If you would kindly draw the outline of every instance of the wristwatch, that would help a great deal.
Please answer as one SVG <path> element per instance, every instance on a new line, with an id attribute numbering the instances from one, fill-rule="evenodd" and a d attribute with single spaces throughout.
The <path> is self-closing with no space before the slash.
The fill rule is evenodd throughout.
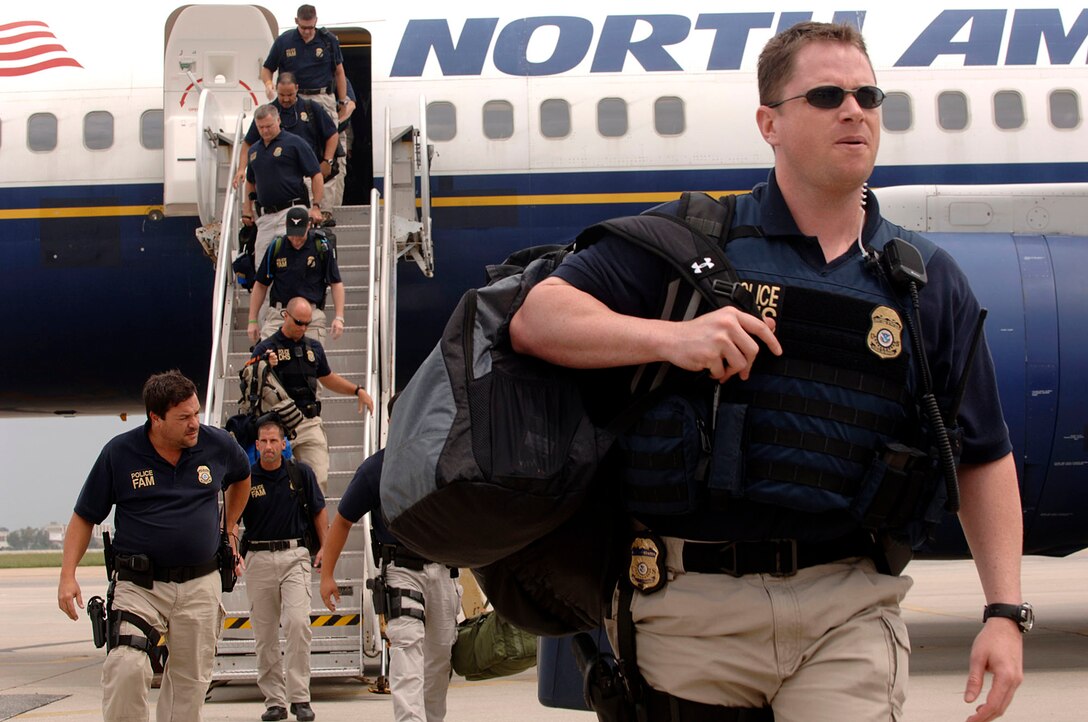
<path id="1" fill-rule="evenodd" d="M 1019 605 L 997 603 L 984 606 L 983 619 L 984 624 L 991 617 L 1007 618 L 1016 622 L 1022 633 L 1028 632 L 1033 628 L 1035 620 L 1033 607 L 1028 603 L 1023 603 Z"/>

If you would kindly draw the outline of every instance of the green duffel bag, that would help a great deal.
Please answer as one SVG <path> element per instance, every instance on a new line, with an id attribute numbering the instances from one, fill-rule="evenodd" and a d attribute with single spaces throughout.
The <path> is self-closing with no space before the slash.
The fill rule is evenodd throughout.
<path id="1" fill-rule="evenodd" d="M 455 672 L 470 681 L 475 681 L 516 674 L 536 665 L 537 637 L 503 620 L 493 610 L 476 617 L 463 621 L 458 626 L 456 640 L 452 649 L 452 667 Z"/>

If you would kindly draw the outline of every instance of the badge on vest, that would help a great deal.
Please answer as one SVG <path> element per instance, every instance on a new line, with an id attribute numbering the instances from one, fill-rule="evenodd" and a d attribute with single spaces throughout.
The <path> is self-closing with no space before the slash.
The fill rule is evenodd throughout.
<path id="1" fill-rule="evenodd" d="M 200 483 L 204 485 L 210 484 L 212 480 L 212 476 L 210 468 L 206 465 L 202 465 L 197 468 L 197 478 Z"/>
<path id="2" fill-rule="evenodd" d="M 898 357 L 902 351 L 902 331 L 903 325 L 900 315 L 893 309 L 883 305 L 875 308 L 871 314 L 871 327 L 867 337 L 867 344 L 869 349 L 878 356 L 885 359 L 892 359 Z"/>
<path id="3" fill-rule="evenodd" d="M 664 587 L 666 581 L 665 556 L 665 549 L 663 541 L 658 536 L 647 533 L 643 533 L 636 536 L 631 543 L 631 555 L 629 571 L 629 580 L 633 587 L 647 594 L 655 592 Z"/>
<path id="4" fill-rule="evenodd" d="M 309 118 L 308 119 L 308 114 L 304 111 L 303 111 L 299 113 L 299 119 L 303 122 L 308 122 Z"/>
<path id="5" fill-rule="evenodd" d="M 316 359 L 315 355 L 312 349 L 307 349 L 307 360 L 311 363 L 315 363 Z"/>

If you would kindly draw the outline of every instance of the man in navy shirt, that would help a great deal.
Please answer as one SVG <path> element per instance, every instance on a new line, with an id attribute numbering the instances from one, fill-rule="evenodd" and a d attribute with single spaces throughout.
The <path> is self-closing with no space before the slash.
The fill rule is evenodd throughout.
<path id="1" fill-rule="evenodd" d="M 298 97 L 298 86 L 293 73 L 285 72 L 280 73 L 276 83 L 277 97 L 270 104 L 279 110 L 281 130 L 300 136 L 308 143 L 319 161 L 325 186 L 325 196 L 328 200 L 330 190 L 328 181 L 331 174 L 334 161 L 339 149 L 337 126 L 324 110 L 309 100 Z M 232 185 L 237 188 L 245 176 L 249 149 L 261 139 L 254 119 L 249 128 L 242 144 L 241 161 Z"/>
<path id="2" fill-rule="evenodd" d="M 269 101 L 274 97 L 272 81 L 275 70 L 294 72 L 299 85 L 299 93 L 322 106 L 335 124 L 347 118 L 346 107 L 348 103 L 347 84 L 340 45 L 336 36 L 323 28 L 318 29 L 316 9 L 310 4 L 299 6 L 295 20 L 297 27 L 282 34 L 274 41 L 260 72 Z M 330 208 L 340 204 L 342 197 L 343 177 L 343 172 L 333 180 L 329 201 Z M 339 146 L 345 146 L 341 137 Z"/>
<path id="3" fill-rule="evenodd" d="M 266 357 L 274 369 L 285 390 L 305 417 L 296 427 L 292 447 L 294 455 L 312 468 L 322 489 L 326 486 L 329 463 L 328 446 L 320 415 L 320 402 L 317 397 L 318 382 L 333 392 L 357 397 L 359 414 L 366 408 L 373 412 L 373 401 L 362 386 L 353 383 L 331 370 L 322 345 L 317 341 L 305 336 L 305 330 L 312 323 L 313 311 L 310 302 L 297 296 L 289 302 L 284 312 L 284 321 L 280 330 L 254 347 L 252 358 Z"/>
<path id="4" fill-rule="evenodd" d="M 66 532 L 58 595 L 59 608 L 74 620 L 78 615 L 75 606 L 84 607 L 75 570 L 88 545 L 94 524 L 100 524 L 115 506 L 112 577 L 109 605 L 111 631 L 102 675 L 104 719 L 109 720 L 147 719 L 152 672 L 149 656 L 155 645 L 144 647 L 138 643 L 168 635 L 169 655 L 155 712 L 159 720 L 200 720 L 203 700 L 211 680 L 216 640 L 220 631 L 222 583 L 217 562 L 220 529 L 219 492 L 224 489 L 228 529 L 233 531 L 250 494 L 250 469 L 246 455 L 227 432 L 199 424 L 200 405 L 194 383 L 175 370 L 151 376 L 142 390 L 148 419 L 143 427 L 119 435 L 105 445 L 84 484 Z"/>
<path id="5" fill-rule="evenodd" d="M 316 538 L 314 566 L 320 566 L 323 544 L 328 523 L 325 501 L 312 470 L 307 465 L 284 459 L 285 433 L 278 419 L 265 417 L 258 421 L 257 449 L 260 459 L 253 465 L 250 498 L 243 514 L 245 530 L 242 547 L 247 550 L 245 579 L 258 660 L 258 685 L 263 695 L 266 710 L 262 717 L 264 721 L 286 719 L 288 704 L 298 720 L 312 720 L 316 717 L 310 706 L 310 646 L 312 635 L 309 616 L 311 604 L 310 553 L 303 542 L 311 516 Z M 286 642 L 285 653 L 281 656 L 279 637 L 281 624 Z"/>
<path id="6" fill-rule="evenodd" d="M 262 258 L 268 245 L 284 226 L 287 210 L 292 207 L 309 207 L 310 218 L 316 223 L 322 221 L 321 210 L 324 188 L 320 165 L 313 151 L 304 140 L 294 134 L 282 132 L 278 109 L 271 105 L 262 105 L 253 116 L 260 138 L 249 150 L 246 172 L 246 190 L 242 219 L 246 225 L 256 222 L 258 232 L 255 244 L 255 258 Z M 310 178 L 311 200 L 304 183 L 304 178 Z M 254 201 L 259 205 L 260 214 L 254 222 Z"/>
<path id="7" fill-rule="evenodd" d="M 513 349 L 565 366 L 593 370 L 620 382 L 642 363 L 671 364 L 666 388 L 674 392 L 623 438 L 630 452 L 615 465 L 632 525 L 632 565 L 615 598 L 610 635 L 625 657 L 624 638 L 633 638 L 651 720 L 678 709 L 680 717 L 765 719 L 770 707 L 776 722 L 901 719 L 910 646 L 899 606 L 912 581 L 899 575 L 914 543 L 940 515 L 946 478 L 935 478 L 934 439 L 962 378 L 970 380 L 954 424 L 962 433 L 959 516 L 989 605 L 972 649 L 965 702 L 977 701 L 987 672 L 993 685 L 970 721 L 985 722 L 1003 714 L 1022 678 L 1021 599 L 1022 520 L 1015 468 L 988 349 L 970 354 L 980 306 L 952 258 L 929 241 L 881 218 L 874 195 L 866 189 L 879 146 L 881 101 L 863 38 L 854 26 L 803 22 L 772 37 L 759 57 L 757 125 L 774 152 L 774 171 L 750 196 L 740 196 L 725 253 L 758 306 L 753 314 L 730 305 L 681 321 L 661 320 L 662 301 L 676 276 L 654 256 L 613 235 L 566 259 L 552 276 L 534 287 L 509 325 Z M 886 249 L 903 247 L 912 243 L 929 279 L 914 310 L 909 278 Z M 946 407 L 922 419 L 918 410 L 927 392 Z"/>
<path id="8" fill-rule="evenodd" d="M 394 707 L 394 719 L 398 722 L 441 722 L 445 719 L 447 693 L 451 670 L 451 650 L 456 637 L 456 619 L 460 606 L 460 586 L 449 567 L 419 557 L 400 544 L 385 526 L 380 509 L 380 481 L 384 450 L 380 450 L 361 464 L 340 501 L 326 541 L 321 574 L 321 593 L 326 606 L 334 612 L 340 597 L 334 574 L 336 563 L 343 549 L 352 526 L 368 513 L 371 519 L 376 556 L 381 560 L 382 573 L 392 605 L 386 612 L 386 635 L 390 644 L 390 684 Z"/>
<path id="9" fill-rule="evenodd" d="M 272 336 L 282 323 L 287 303 L 294 297 L 303 297 L 312 304 L 312 322 L 307 328 L 306 334 L 318 341 L 324 341 L 326 318 L 324 310 L 327 287 L 331 289 L 336 314 L 332 324 L 332 338 L 337 339 L 343 334 L 345 294 L 336 259 L 335 250 L 323 236 L 310 229 L 309 218 L 304 209 L 292 208 L 287 212 L 285 237 L 275 239 L 258 264 L 256 279 L 251 292 L 248 331 L 251 341 L 257 342 L 259 338 Z M 265 313 L 263 325 L 258 324 L 259 311 L 270 288 L 270 303 Z"/>

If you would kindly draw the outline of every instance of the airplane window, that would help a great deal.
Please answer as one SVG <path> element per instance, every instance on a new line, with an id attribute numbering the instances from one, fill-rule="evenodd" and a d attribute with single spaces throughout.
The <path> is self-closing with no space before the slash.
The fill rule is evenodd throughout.
<path id="1" fill-rule="evenodd" d="M 907 131 L 913 126 L 913 112 L 910 97 L 904 92 L 888 92 L 881 107 L 882 121 L 884 129 L 888 131 Z"/>
<path id="2" fill-rule="evenodd" d="M 35 151 L 53 151 L 57 145 L 57 117 L 50 113 L 36 113 L 29 116 L 27 123 L 27 139 L 30 150 Z"/>
<path id="3" fill-rule="evenodd" d="M 549 99 L 543 101 L 540 106 L 540 131 L 543 136 L 549 138 L 564 138 L 570 133 L 571 123 L 570 103 L 562 99 Z"/>
<path id="4" fill-rule="evenodd" d="M 142 146 L 147 149 L 154 150 L 162 149 L 164 146 L 164 115 L 163 110 L 157 109 L 145 111 L 141 116 L 140 121 L 140 141 Z"/>
<path id="5" fill-rule="evenodd" d="M 999 91 L 994 94 L 993 103 L 994 121 L 998 128 L 1008 130 L 1017 129 L 1023 127 L 1025 120 L 1023 97 L 1018 91 Z"/>
<path id="6" fill-rule="evenodd" d="M 456 136 L 456 112 L 455 107 L 452 103 L 445 101 L 436 101 L 427 104 L 427 131 L 430 141 L 450 141 Z"/>
<path id="7" fill-rule="evenodd" d="M 600 134 L 606 137 L 619 137 L 626 134 L 628 127 L 627 106 L 626 101 L 620 98 L 604 98 L 599 101 L 597 109 L 597 123 Z"/>
<path id="8" fill-rule="evenodd" d="M 685 122 L 684 101 L 678 97 L 662 97 L 655 100 L 654 111 L 655 130 L 662 135 L 681 135 L 685 129 Z"/>
<path id="9" fill-rule="evenodd" d="M 506 101 L 496 101 L 486 102 L 483 108 L 483 129 L 485 137 L 496 140 L 508 139 L 513 135 L 514 125 L 512 104 Z"/>
<path id="10" fill-rule="evenodd" d="M 938 120 L 940 127 L 946 130 L 962 130 L 966 128 L 968 123 L 968 109 L 966 95 L 959 91 L 947 91 L 939 94 L 938 99 Z"/>
<path id="11" fill-rule="evenodd" d="M 114 141 L 114 120 L 112 114 L 106 111 L 93 111 L 85 114 L 83 124 L 84 144 L 90 150 L 104 150 L 110 148 Z"/>
<path id="12" fill-rule="evenodd" d="M 1080 118 L 1078 98 L 1075 92 L 1070 90 L 1056 90 L 1051 93 L 1049 99 L 1051 124 L 1057 129 L 1073 129 L 1080 125 Z"/>

